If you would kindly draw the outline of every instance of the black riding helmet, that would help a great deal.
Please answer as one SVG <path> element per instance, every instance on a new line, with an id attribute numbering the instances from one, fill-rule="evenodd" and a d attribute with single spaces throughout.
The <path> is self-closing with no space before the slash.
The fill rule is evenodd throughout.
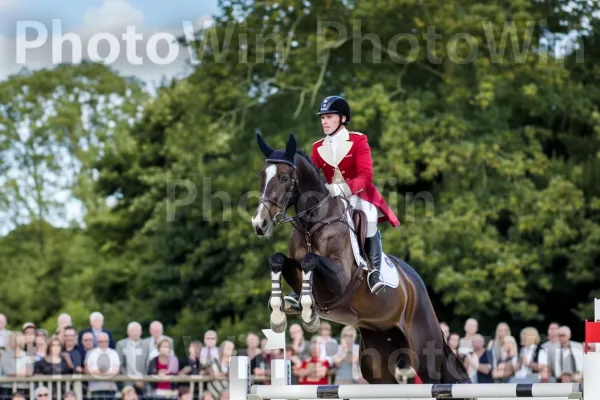
<path id="1" fill-rule="evenodd" d="M 319 111 L 317 115 L 329 114 L 336 113 L 340 115 L 340 120 L 342 116 L 346 116 L 346 121 L 339 124 L 341 125 L 346 125 L 350 122 L 351 116 L 351 112 L 350 107 L 346 100 L 340 96 L 334 96 L 330 96 L 321 101 Z"/>

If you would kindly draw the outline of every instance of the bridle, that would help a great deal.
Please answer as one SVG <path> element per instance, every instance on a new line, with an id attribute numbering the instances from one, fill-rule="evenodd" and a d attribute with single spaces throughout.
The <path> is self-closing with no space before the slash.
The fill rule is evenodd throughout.
<path id="1" fill-rule="evenodd" d="M 283 204 L 267 198 L 263 196 L 259 199 L 258 204 L 259 206 L 264 203 L 270 203 L 280 208 L 280 211 L 273 216 L 270 216 L 275 226 L 283 223 L 292 222 L 292 223 L 311 212 L 315 211 L 326 203 L 329 198 L 331 197 L 329 193 L 318 203 L 298 213 L 294 216 L 288 216 L 287 211 L 293 192 L 298 183 L 296 166 L 288 162 L 280 160 L 267 160 L 267 162 L 278 163 L 285 163 L 289 165 L 293 168 L 293 172 L 289 189 L 287 189 L 284 197 Z M 271 214 L 270 209 L 266 207 L 269 212 Z"/>
<path id="2" fill-rule="evenodd" d="M 325 226 L 337 222 L 343 222 L 347 225 L 356 233 L 346 220 L 347 209 L 351 207 L 348 200 L 345 210 L 338 216 L 331 216 L 319 221 L 310 229 L 308 229 L 308 221 L 303 229 L 299 228 L 295 223 L 298 219 L 321 208 L 332 196 L 328 191 L 324 198 L 316 204 L 298 213 L 294 216 L 288 216 L 287 211 L 288 205 L 294 190 L 298 183 L 296 166 L 289 162 L 282 160 L 271 160 L 267 159 L 267 162 L 278 163 L 285 163 L 293 167 L 293 172 L 289 189 L 286 191 L 283 204 L 267 198 L 263 196 L 258 201 L 259 206 L 264 203 L 270 203 L 279 207 L 280 211 L 271 217 L 275 226 L 284 223 L 291 222 L 295 229 L 296 229 L 304 235 L 308 252 L 312 251 L 312 235 Z M 265 206 L 270 215 L 271 213 L 269 208 Z"/>

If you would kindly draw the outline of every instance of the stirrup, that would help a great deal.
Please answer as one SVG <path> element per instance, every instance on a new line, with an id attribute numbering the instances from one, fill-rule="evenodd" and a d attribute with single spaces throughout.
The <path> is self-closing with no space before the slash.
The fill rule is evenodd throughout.
<path id="1" fill-rule="evenodd" d="M 297 298 L 296 298 L 291 295 L 287 295 L 285 296 L 284 297 L 284 310 L 287 309 L 301 310 L 301 306 Z"/>
<path id="2" fill-rule="evenodd" d="M 367 278 L 367 283 L 371 292 L 376 295 L 378 295 L 385 287 L 385 283 L 382 276 L 381 272 L 379 270 L 375 270 L 373 269 L 368 273 Z M 371 284 L 371 277 L 373 273 L 375 273 L 379 274 L 379 279 L 372 287 Z"/>

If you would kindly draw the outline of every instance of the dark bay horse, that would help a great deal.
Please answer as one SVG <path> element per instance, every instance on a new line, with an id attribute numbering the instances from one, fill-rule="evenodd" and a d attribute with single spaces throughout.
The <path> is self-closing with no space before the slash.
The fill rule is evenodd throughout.
<path id="1" fill-rule="evenodd" d="M 284 306 L 281 277 L 300 295 L 301 313 L 304 329 L 310 332 L 318 331 L 320 318 L 357 327 L 360 333 L 360 365 L 363 376 L 370 383 L 396 383 L 395 370 L 400 357 L 415 370 L 422 383 L 469 383 L 469 377 L 463 365 L 447 345 L 423 281 L 413 268 L 398 258 L 388 255 L 399 274 L 399 284 L 395 287 L 388 286 L 382 294 L 373 295 L 368 288 L 365 269 L 356 263 L 350 240 L 351 231 L 346 217 L 347 202 L 339 197 L 330 197 L 324 181 L 306 154 L 297 150 L 294 135 L 290 136 L 285 150 L 272 150 L 258 134 L 258 144 L 266 158 L 265 168 L 259 173 L 261 196 L 257 210 L 252 220 L 256 235 L 269 238 L 275 225 L 289 221 L 294 226 L 289 241 L 288 254 L 276 253 L 269 258 L 273 291 L 269 300 L 272 330 L 282 333 L 286 328 L 288 311 Z M 297 215 L 288 218 L 286 211 L 292 205 Z"/>

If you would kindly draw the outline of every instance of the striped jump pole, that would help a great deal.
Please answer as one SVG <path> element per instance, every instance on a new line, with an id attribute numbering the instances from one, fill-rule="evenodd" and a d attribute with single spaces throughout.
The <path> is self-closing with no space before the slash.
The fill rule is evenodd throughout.
<path id="1" fill-rule="evenodd" d="M 291 385 L 291 361 L 281 359 L 271 361 L 271 385 L 252 385 L 249 357 L 231 357 L 229 369 L 229 391 L 231 400 L 311 400 L 324 399 L 365 400 L 382 400 L 386 399 L 403 400 L 471 399 L 492 400 L 527 398 L 539 400 L 564 400 L 571 399 L 600 400 L 600 299 L 595 299 L 595 321 L 585 321 L 585 334 L 583 384 L 575 383 L 455 384 L 427 384 L 411 385 L 389 384 L 359 385 Z M 594 352 L 588 352 L 588 346 L 592 343 L 596 344 Z"/>

